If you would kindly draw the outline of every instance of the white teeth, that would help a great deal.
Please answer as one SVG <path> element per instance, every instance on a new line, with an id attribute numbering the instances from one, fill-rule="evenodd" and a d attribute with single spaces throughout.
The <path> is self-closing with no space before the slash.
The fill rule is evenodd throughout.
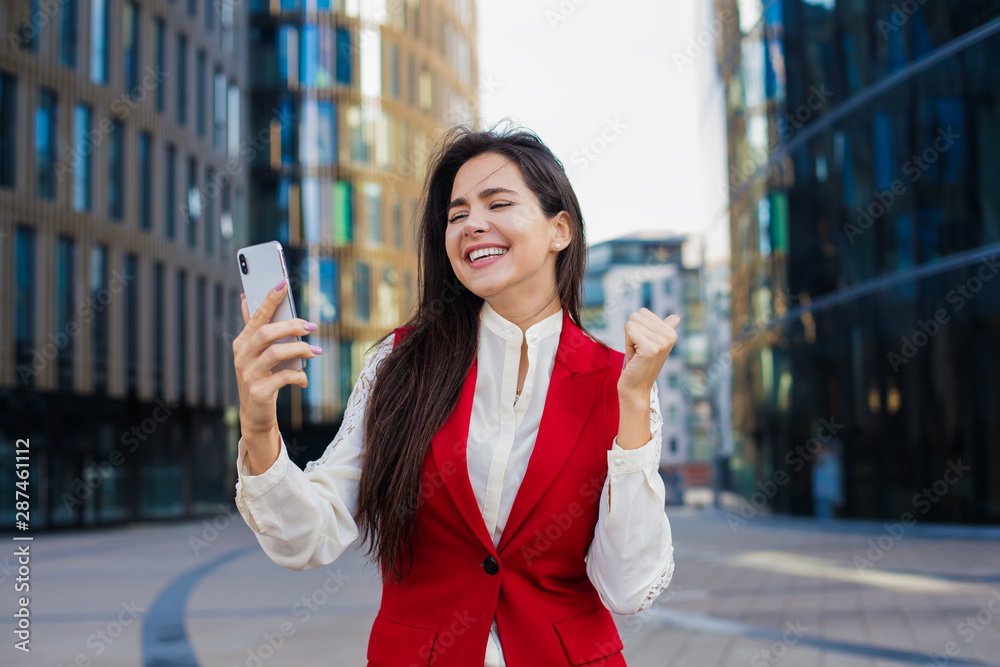
<path id="1" fill-rule="evenodd" d="M 483 257 L 506 254 L 507 250 L 499 247 L 491 247 L 489 248 L 478 249 L 471 252 L 469 256 L 470 261 L 473 262 Z"/>

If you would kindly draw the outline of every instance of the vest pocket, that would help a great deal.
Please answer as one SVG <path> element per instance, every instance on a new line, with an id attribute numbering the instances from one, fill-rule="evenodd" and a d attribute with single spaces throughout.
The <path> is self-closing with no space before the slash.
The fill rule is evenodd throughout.
<path id="1" fill-rule="evenodd" d="M 584 665 L 618 653 L 624 648 L 612 617 L 605 607 L 601 606 L 593 610 L 553 623 L 570 663 L 574 665 Z"/>
<path id="2" fill-rule="evenodd" d="M 437 635 L 436 631 L 400 623 L 379 615 L 375 619 L 370 636 L 367 654 L 370 667 L 408 667 L 412 665 L 429 665 Z"/>

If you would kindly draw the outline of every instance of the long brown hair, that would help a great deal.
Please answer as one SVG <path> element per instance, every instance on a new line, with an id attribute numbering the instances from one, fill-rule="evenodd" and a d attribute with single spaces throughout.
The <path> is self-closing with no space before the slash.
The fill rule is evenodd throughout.
<path id="1" fill-rule="evenodd" d="M 417 312 L 403 325 L 413 329 L 380 364 L 364 418 L 364 460 L 359 486 L 359 531 L 369 557 L 376 556 L 384 579 L 400 582 L 405 576 L 401 566 L 405 560 L 407 574 L 412 567 L 413 518 L 420 501 L 420 474 L 431 440 L 456 405 L 478 346 L 479 317 L 483 299 L 466 289 L 456 278 L 445 248 L 446 213 L 457 172 L 466 161 L 487 152 L 507 157 L 519 167 L 523 179 L 538 199 L 543 212 L 549 219 L 566 210 L 572 221 L 572 242 L 556 258 L 556 279 L 558 295 L 573 322 L 582 329 L 580 313 L 587 249 L 581 209 L 561 163 L 533 132 L 520 129 L 478 131 L 460 126 L 446 133 L 432 155 L 421 201 L 417 243 L 419 256 L 418 279 L 420 286 Z"/>

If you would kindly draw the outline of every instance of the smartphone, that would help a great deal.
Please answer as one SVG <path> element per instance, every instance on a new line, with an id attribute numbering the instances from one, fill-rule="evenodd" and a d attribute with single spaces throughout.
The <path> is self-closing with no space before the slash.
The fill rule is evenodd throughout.
<path id="1" fill-rule="evenodd" d="M 288 273 L 281 244 L 277 240 L 240 248 L 237 252 L 238 265 L 250 315 L 253 315 L 269 293 L 283 279 L 288 279 Z M 296 318 L 296 310 L 290 286 L 286 291 L 285 297 L 275 310 L 270 322 L 278 322 Z M 277 372 L 285 369 L 305 370 L 306 360 L 300 356 L 280 362 L 270 370 Z M 275 343 L 300 342 L 302 337 L 295 335 L 277 339 Z"/>

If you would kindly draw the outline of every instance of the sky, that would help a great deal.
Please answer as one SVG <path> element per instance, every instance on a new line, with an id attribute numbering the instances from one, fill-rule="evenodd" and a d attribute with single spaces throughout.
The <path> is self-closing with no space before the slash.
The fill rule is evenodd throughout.
<path id="1" fill-rule="evenodd" d="M 708 239 L 707 259 L 728 257 L 728 216 L 725 197 L 726 151 L 723 90 L 716 69 L 711 0 L 676 0 L 672 2 L 621 0 L 477 0 L 480 111 L 481 125 L 488 127 L 506 118 L 535 131 L 563 163 L 582 206 L 589 244 L 640 231 L 686 234 Z"/>

